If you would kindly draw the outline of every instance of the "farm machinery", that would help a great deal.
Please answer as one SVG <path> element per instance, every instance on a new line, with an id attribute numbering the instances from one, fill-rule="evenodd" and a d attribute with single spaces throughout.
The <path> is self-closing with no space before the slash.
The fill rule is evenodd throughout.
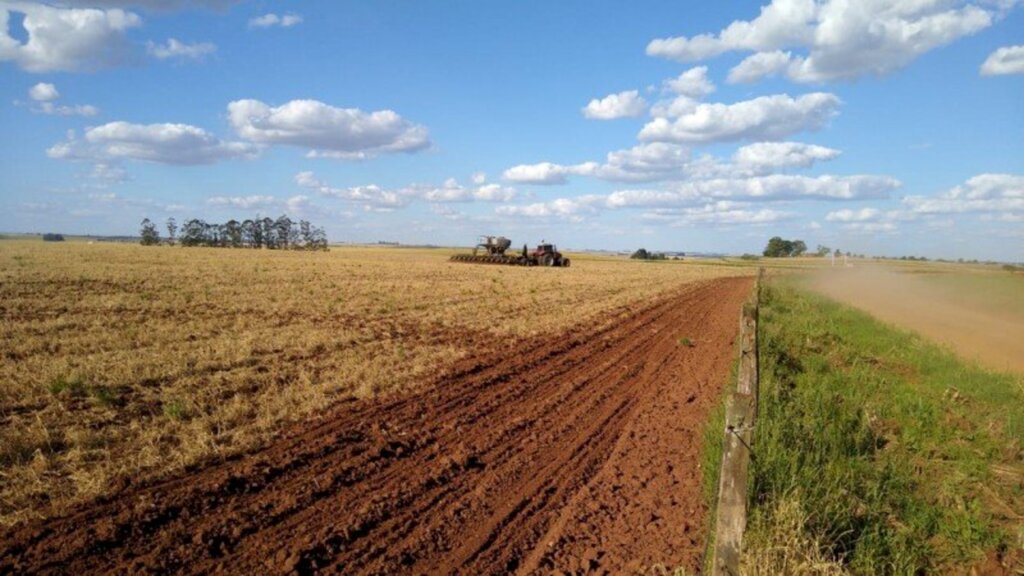
<path id="1" fill-rule="evenodd" d="M 507 252 L 511 246 L 511 240 L 502 236 L 481 236 L 480 241 L 474 248 L 472 254 L 458 254 L 451 257 L 451 261 L 460 262 L 525 266 L 569 267 L 570 259 L 562 255 L 554 244 L 542 242 L 532 251 L 524 244 L 522 251 L 517 253 Z"/>

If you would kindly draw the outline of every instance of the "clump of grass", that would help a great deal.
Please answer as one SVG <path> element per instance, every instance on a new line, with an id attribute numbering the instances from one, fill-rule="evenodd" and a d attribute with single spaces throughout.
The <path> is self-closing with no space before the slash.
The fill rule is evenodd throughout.
<path id="1" fill-rule="evenodd" d="M 745 546 L 746 550 L 741 574 L 750 575 L 799 574 L 805 575 L 830 576 L 844 575 L 846 571 L 840 561 L 830 556 L 828 546 L 820 536 L 816 536 L 808 528 L 811 523 L 808 513 L 797 492 L 775 501 L 769 513 L 757 515 L 749 528 Z"/>
<path id="2" fill-rule="evenodd" d="M 58 395 L 65 393 L 73 397 L 83 397 L 88 393 L 88 388 L 83 378 L 79 375 L 68 376 L 62 376 L 55 378 L 49 383 L 48 388 L 49 392 L 54 395 Z"/>
<path id="3" fill-rule="evenodd" d="M 762 561 L 777 566 L 825 560 L 824 573 L 832 573 L 832 562 L 855 574 L 941 573 L 953 566 L 968 566 L 1009 547 L 1011 516 L 1000 514 L 985 493 L 998 493 L 1001 502 L 1022 503 L 1014 488 L 993 481 L 992 464 L 1014 464 L 1015 455 L 1002 447 L 1019 441 L 1024 419 L 1024 400 L 1008 375 L 991 374 L 964 364 L 951 354 L 917 337 L 882 325 L 865 314 L 778 283 L 763 290 L 760 342 L 760 404 L 752 467 L 752 508 L 744 562 L 749 573 Z M 800 544 L 785 555 L 774 549 L 785 540 Z M 949 401 L 949 383 L 956 382 L 962 402 Z"/>
<path id="4" fill-rule="evenodd" d="M 121 400 L 117 390 L 110 386 L 102 385 L 98 385 L 89 387 L 89 394 L 97 404 L 106 407 L 114 407 L 121 405 Z"/>
<path id="5" fill-rule="evenodd" d="M 183 401 L 179 399 L 173 399 L 163 403 L 162 411 L 164 415 L 171 419 L 180 420 L 184 419 L 188 413 L 187 407 Z"/>
<path id="6" fill-rule="evenodd" d="M 120 396 L 115 388 L 107 385 L 89 385 L 81 375 L 63 376 L 52 379 L 48 386 L 49 392 L 55 396 L 65 395 L 74 398 L 82 398 L 89 397 L 100 406 L 109 407 L 119 406 L 121 402 Z"/>
<path id="7" fill-rule="evenodd" d="M 60 446 L 60 442 L 56 442 L 51 436 L 50 431 L 39 419 L 27 421 L 23 426 L 10 426 L 0 429 L 0 465 L 7 466 L 30 463 L 37 454 L 47 455 Z"/>
<path id="8" fill-rule="evenodd" d="M 678 344 L 682 346 L 689 347 L 694 347 L 695 343 L 688 337 L 682 337 L 678 339 Z"/>

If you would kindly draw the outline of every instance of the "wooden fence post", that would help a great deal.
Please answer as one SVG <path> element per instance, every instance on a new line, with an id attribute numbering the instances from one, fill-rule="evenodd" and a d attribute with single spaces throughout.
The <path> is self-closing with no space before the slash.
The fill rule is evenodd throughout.
<path id="1" fill-rule="evenodd" d="M 727 397 L 723 448 L 716 514 L 714 552 L 712 563 L 712 573 L 718 575 L 735 575 L 739 573 L 741 545 L 746 525 L 748 475 L 757 407 L 759 377 L 758 372 L 757 324 L 760 291 L 763 269 L 759 269 L 752 298 L 744 304 L 740 321 L 740 360 L 736 392 Z"/>

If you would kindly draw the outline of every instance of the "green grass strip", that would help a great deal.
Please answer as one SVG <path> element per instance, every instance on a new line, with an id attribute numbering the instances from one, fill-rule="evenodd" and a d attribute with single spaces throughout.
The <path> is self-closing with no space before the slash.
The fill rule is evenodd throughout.
<path id="1" fill-rule="evenodd" d="M 822 573 L 891 574 L 943 573 L 952 567 L 972 566 L 987 558 L 1022 559 L 1024 503 L 1024 380 L 1018 376 L 987 372 L 920 337 L 879 322 L 863 313 L 802 290 L 790 282 L 774 280 L 763 290 L 760 323 L 760 399 L 752 471 L 752 505 L 744 564 L 760 573 L 800 571 Z"/>

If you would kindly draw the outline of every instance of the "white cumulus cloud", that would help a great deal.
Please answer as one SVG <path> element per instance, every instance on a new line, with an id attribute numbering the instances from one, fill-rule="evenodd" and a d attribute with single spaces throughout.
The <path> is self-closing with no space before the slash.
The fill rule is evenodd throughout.
<path id="1" fill-rule="evenodd" d="M 498 215 L 536 218 L 555 217 L 577 222 L 582 221 L 584 216 L 598 212 L 604 199 L 600 196 L 585 195 L 573 198 L 561 198 L 550 201 L 523 205 L 499 206 L 496 211 Z"/>
<path id="2" fill-rule="evenodd" d="M 185 9 L 197 9 L 201 8 L 215 10 L 223 10 L 238 2 L 238 0 L 61 0 L 59 4 L 70 6 L 91 7 L 120 8 L 137 7 L 155 11 L 169 11 Z"/>
<path id="3" fill-rule="evenodd" d="M 51 102 L 43 102 L 31 109 L 39 113 L 62 116 L 78 116 L 91 117 L 99 114 L 99 109 L 91 105 L 58 105 Z"/>
<path id="4" fill-rule="evenodd" d="M 286 212 L 300 214 L 310 211 L 313 207 L 308 196 L 304 195 L 295 195 L 288 198 L 285 202 Z"/>
<path id="5" fill-rule="evenodd" d="M 691 204 L 711 199 L 722 200 L 758 201 L 821 200 L 845 201 L 887 198 L 891 192 L 901 185 L 899 181 L 890 177 L 867 175 L 842 176 L 826 175 L 814 177 L 800 175 L 773 174 L 746 178 L 716 178 L 705 180 L 681 182 L 664 190 L 624 190 L 614 192 L 608 196 L 608 206 L 617 208 L 638 207 L 668 207 Z"/>
<path id="6" fill-rule="evenodd" d="M 386 189 L 375 184 L 347 187 L 333 187 L 320 180 L 310 171 L 297 173 L 295 180 L 298 185 L 321 195 L 345 200 L 371 210 L 391 210 L 403 207 L 417 200 L 434 204 L 477 202 L 508 202 L 517 196 L 514 189 L 495 184 L 482 184 L 465 187 L 452 177 L 439 186 L 415 184 L 392 190 Z"/>
<path id="7" fill-rule="evenodd" d="M 941 228 L 956 225 L 955 217 L 970 215 L 976 216 L 980 221 L 993 222 L 1024 222 L 1024 176 L 994 173 L 986 173 L 972 177 L 962 184 L 935 195 L 911 195 L 903 198 L 900 209 L 885 211 L 872 207 L 831 211 L 826 216 L 826 220 L 840 224 L 843 230 L 860 233 L 885 233 L 897 231 L 900 221 L 919 221 L 929 228 Z"/>
<path id="8" fill-rule="evenodd" d="M 817 162 L 833 160 L 842 153 L 838 150 L 825 147 L 795 142 L 760 142 L 741 147 L 735 153 L 733 157 L 734 162 L 739 165 L 753 168 L 759 171 L 769 171 L 792 168 L 807 168 Z"/>
<path id="9" fill-rule="evenodd" d="M 718 33 L 655 39 L 646 47 L 649 55 L 687 62 L 702 60 L 730 51 L 740 51 L 770 54 L 739 64 L 730 75 L 733 81 L 753 81 L 764 76 L 785 71 L 786 77 L 799 82 L 818 82 L 885 74 L 905 66 L 921 55 L 988 27 L 999 14 L 994 2 L 974 4 L 960 0 L 772 0 L 753 21 L 735 21 Z M 779 52 L 787 48 L 800 49 L 806 53 Z"/>
<path id="10" fill-rule="evenodd" d="M 701 98 L 710 94 L 715 91 L 715 86 L 707 77 L 707 72 L 708 68 L 705 66 L 699 66 L 690 69 L 684 72 L 677 77 L 665 82 L 666 87 L 675 93 L 693 98 Z"/>
<path id="11" fill-rule="evenodd" d="M 308 156 L 348 159 L 363 159 L 385 153 L 416 152 L 431 146 L 427 128 L 407 121 L 394 111 L 386 110 L 367 112 L 354 108 L 339 108 L 314 100 L 293 100 L 275 108 L 258 100 L 247 99 L 230 102 L 228 106 L 229 121 L 241 137 L 257 143 L 290 145 L 309 149 Z"/>
<path id="12" fill-rule="evenodd" d="M 102 10 L 98 9 L 61 8 L 28 2 L 0 2 L 0 61 L 12 61 L 24 70 L 31 72 L 72 71 L 90 71 L 126 63 L 133 57 L 133 48 L 124 35 L 129 29 L 141 26 L 142 20 L 138 15 L 119 9 Z M 22 25 L 27 39 L 24 43 L 10 33 L 11 15 L 16 12 L 23 15 Z"/>
<path id="13" fill-rule="evenodd" d="M 642 182 L 671 179 L 683 176 L 690 160 L 690 151 L 687 147 L 672 143 L 658 142 L 642 143 L 629 149 L 609 152 L 603 164 L 588 163 L 581 165 L 586 167 L 582 173 L 606 180 L 622 182 Z"/>
<path id="14" fill-rule="evenodd" d="M 585 195 L 529 204 L 501 206 L 496 211 L 498 215 L 532 217 L 556 217 L 577 222 L 605 210 L 644 209 L 643 219 L 672 225 L 701 224 L 727 225 L 768 223 L 793 218 L 795 213 L 762 205 L 804 200 L 851 201 L 887 198 L 892 191 L 900 186 L 900 181 L 888 177 L 867 175 L 839 176 L 826 175 L 815 177 L 795 175 L 772 174 L 765 176 L 718 178 L 677 182 L 662 189 L 648 189 L 638 188 L 618 190 L 606 195 Z"/>
<path id="15" fill-rule="evenodd" d="M 280 15 L 272 13 L 268 13 L 249 20 L 248 25 L 252 28 L 291 27 L 303 22 L 303 18 L 299 15 L 295 14 L 288 14 Z"/>
<path id="16" fill-rule="evenodd" d="M 546 185 L 557 185 L 567 183 L 567 178 L 573 170 L 569 167 L 549 162 L 542 162 L 537 164 L 521 165 L 516 165 L 504 171 L 502 177 L 506 180 L 519 183 Z"/>
<path id="17" fill-rule="evenodd" d="M 246 209 L 269 206 L 275 204 L 275 197 L 267 195 L 251 195 L 249 196 L 218 196 L 212 197 L 207 200 L 207 204 L 213 206 Z"/>
<path id="18" fill-rule="evenodd" d="M 672 119 L 660 117 L 652 120 L 643 127 L 639 135 L 640 140 L 685 143 L 706 143 L 745 140 L 777 140 L 798 132 L 818 130 L 836 113 L 841 101 L 833 94 L 820 92 L 807 94 L 794 98 L 784 94 L 760 97 L 732 104 L 714 103 L 703 103 L 696 105 L 692 111 Z"/>
<path id="19" fill-rule="evenodd" d="M 170 37 L 164 44 L 158 44 L 151 42 L 147 42 L 147 53 L 153 57 L 161 60 L 168 59 L 184 59 L 201 60 L 206 56 L 215 52 L 217 48 L 214 44 L 207 42 L 186 43 Z"/>
<path id="20" fill-rule="evenodd" d="M 980 68 L 980 74 L 985 76 L 1017 74 L 1024 74 L 1024 45 L 1001 47 L 988 56 Z"/>
<path id="21" fill-rule="evenodd" d="M 795 142 L 760 142 L 740 147 L 733 156 L 732 163 L 709 156 L 692 158 L 690 149 L 683 145 L 666 142 L 649 142 L 627 149 L 609 152 L 603 162 L 586 162 L 574 165 L 563 165 L 550 162 L 515 166 L 505 171 L 503 177 L 507 180 L 527 184 L 556 185 L 567 184 L 569 176 L 587 176 L 615 182 L 648 182 L 690 179 L 735 178 L 756 176 L 796 168 L 808 168 L 819 162 L 832 160 L 840 155 L 841 151 L 825 147 Z"/>
<path id="22" fill-rule="evenodd" d="M 912 213 L 923 214 L 987 213 L 994 214 L 1024 214 L 1024 176 L 994 173 L 987 173 L 972 177 L 963 184 L 935 196 L 912 195 L 903 198 L 903 203 Z"/>
<path id="23" fill-rule="evenodd" d="M 316 192 L 323 196 L 343 199 L 361 205 L 366 209 L 375 210 L 392 210 L 406 205 L 411 201 L 410 197 L 402 195 L 394 191 L 386 190 L 376 185 L 355 186 L 344 188 L 332 187 L 320 180 L 310 171 L 299 172 L 295 177 L 296 183 L 300 186 Z"/>
<path id="24" fill-rule="evenodd" d="M 249 143 L 223 141 L 202 129 L 191 125 L 166 123 L 144 125 L 118 121 L 95 127 L 87 128 L 81 138 L 77 138 L 74 131 L 70 131 L 66 141 L 53 146 L 46 153 L 53 158 L 105 162 L 128 159 L 175 165 L 190 165 L 209 164 L 228 159 L 254 157 L 259 151 L 259 147 Z"/>
<path id="25" fill-rule="evenodd" d="M 39 102 L 45 102 L 55 100 L 60 97 L 59 93 L 54 84 L 40 82 L 30 88 L 29 95 L 32 100 Z"/>
<path id="26" fill-rule="evenodd" d="M 795 213 L 768 208 L 756 208 L 744 203 L 726 201 L 709 202 L 701 206 L 681 209 L 657 209 L 643 214 L 642 218 L 647 221 L 665 224 L 677 227 L 698 225 L 727 226 L 768 224 L 791 219 L 795 217 Z"/>
<path id="27" fill-rule="evenodd" d="M 516 193 L 514 189 L 495 184 L 483 184 L 472 186 L 461 185 L 455 178 L 449 178 L 440 186 L 418 185 L 412 185 L 402 189 L 399 193 L 412 198 L 416 198 L 435 203 L 464 202 L 478 201 L 499 202 L 509 201 L 515 197 Z"/>
<path id="28" fill-rule="evenodd" d="M 826 216 L 826 220 L 832 222 L 863 222 L 876 220 L 881 216 L 881 211 L 875 208 L 866 207 L 859 210 L 845 209 L 829 212 Z"/>
<path id="29" fill-rule="evenodd" d="M 110 185 L 122 183 L 131 179 L 125 169 L 118 165 L 101 162 L 94 164 L 92 171 L 89 176 L 94 180 L 100 183 L 104 187 Z"/>
<path id="30" fill-rule="evenodd" d="M 792 59 L 792 53 L 778 50 L 769 52 L 759 52 L 749 56 L 731 69 L 726 80 L 731 83 L 747 83 L 757 81 L 763 78 L 774 76 L 783 72 L 787 69 Z"/>
<path id="31" fill-rule="evenodd" d="M 700 101 L 685 95 L 679 95 L 672 99 L 657 101 L 651 108 L 650 113 L 652 117 L 659 118 L 675 118 L 685 115 L 690 114 L 695 111 Z"/>
<path id="32" fill-rule="evenodd" d="M 36 103 L 30 108 L 34 112 L 52 115 L 71 116 L 77 115 L 89 117 L 97 115 L 100 111 L 93 105 L 59 105 L 54 102 L 61 96 L 54 84 L 40 82 L 30 88 L 28 92 L 30 99 Z"/>
<path id="33" fill-rule="evenodd" d="M 630 117 L 637 117 L 643 115 L 647 108 L 646 102 L 636 89 L 609 95 L 601 99 L 592 99 L 581 111 L 586 118 L 593 119 L 606 120 Z"/>

